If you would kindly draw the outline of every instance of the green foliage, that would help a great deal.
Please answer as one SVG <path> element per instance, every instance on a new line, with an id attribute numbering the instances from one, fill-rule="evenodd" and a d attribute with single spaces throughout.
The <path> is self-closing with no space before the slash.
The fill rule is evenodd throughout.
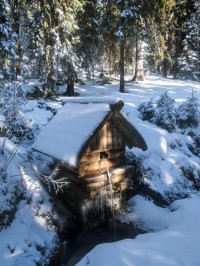
<path id="1" fill-rule="evenodd" d="M 11 67 L 12 62 L 16 56 L 16 45 L 17 35 L 13 28 L 12 27 L 12 11 L 11 6 L 9 1 L 5 0 L 1 0 L 0 3 L 0 76 L 3 76 L 7 78 L 13 78 L 13 76 L 9 68 L 10 67 Z"/>
<path id="2" fill-rule="evenodd" d="M 200 123 L 199 118 L 200 116 L 198 99 L 192 94 L 192 96 L 187 98 L 187 100 L 180 105 L 177 111 L 177 124 L 178 124 L 180 128 L 189 128 L 187 127 L 196 128 L 199 124 Z"/>
<path id="3" fill-rule="evenodd" d="M 174 107 L 175 101 L 171 98 L 170 98 L 167 92 L 167 91 L 161 95 L 159 100 L 156 103 L 157 109 L 156 107 L 154 122 L 155 120 L 155 124 L 169 131 L 169 132 L 173 132 L 176 128 L 176 112 L 175 105 Z"/>
<path id="4" fill-rule="evenodd" d="M 192 91 L 192 96 L 187 98 L 187 100 L 182 103 L 176 110 L 175 105 L 175 101 L 169 96 L 166 90 L 155 103 L 152 100 L 152 99 L 146 102 L 142 103 L 138 106 L 139 115 L 142 120 L 146 120 L 159 126 L 171 132 L 175 131 L 179 127 L 180 129 L 195 128 L 200 124 L 200 116 L 198 98 L 194 97 L 194 93 Z"/>
<path id="5" fill-rule="evenodd" d="M 195 168 L 196 167 L 188 166 L 182 166 L 181 169 L 183 176 L 187 178 L 188 180 L 192 182 L 194 187 L 196 190 L 200 190 L 200 171 Z"/>
<path id="6" fill-rule="evenodd" d="M 140 118 L 143 120 L 153 121 L 152 120 L 155 114 L 155 107 L 152 99 L 146 102 L 141 103 L 138 107 L 138 111 L 140 112 Z"/>
<path id="7" fill-rule="evenodd" d="M 99 21 L 100 17 L 98 11 L 100 7 L 98 1 L 94 0 L 95 1 L 85 1 L 81 10 L 78 12 L 77 17 L 77 21 L 78 27 L 75 33 L 79 41 L 76 45 L 76 52 L 80 59 L 83 67 L 87 70 L 88 78 L 92 77 L 91 76 L 91 72 L 94 72 L 94 65 L 98 63 L 100 59 L 99 50 L 100 35 L 99 30 L 100 32 Z"/>
<path id="8" fill-rule="evenodd" d="M 137 70 L 140 51 L 139 43 L 148 43 L 148 51 L 143 58 L 148 60 L 148 67 L 151 71 L 160 73 L 162 71 L 165 75 L 184 76 L 199 80 L 199 63 L 200 59 L 199 50 L 199 4 L 197 0 L 170 1 L 166 0 L 157 1 L 139 0 L 134 1 L 130 0 L 101 0 L 61 1 L 41 0 L 31 1 L 23 0 L 17 1 L 1 0 L 0 5 L 0 12 L 1 16 L 0 27 L 0 74 L 3 73 L 6 78 L 16 78 L 20 75 L 26 78 L 36 78 L 47 77 L 47 89 L 55 91 L 57 79 L 66 80 L 73 75 L 77 67 L 85 67 L 89 78 L 96 65 L 106 68 L 110 74 Z M 143 72 L 143 64 L 141 64 L 141 72 Z M 122 46 L 124 55 L 122 56 Z"/>
<path id="9" fill-rule="evenodd" d="M 10 138 L 13 142 L 18 143 L 22 142 L 23 141 L 29 141 L 33 139 L 35 135 L 35 131 L 38 129 L 36 125 L 30 121 L 26 121 L 22 115 L 21 113 L 21 109 L 22 107 L 25 103 L 25 96 L 19 84 L 15 85 L 16 86 L 6 88 L 1 86 L 0 89 L 1 102 L 0 105 L 0 114 L 4 116 L 5 118 L 5 124 L 6 136 Z"/>

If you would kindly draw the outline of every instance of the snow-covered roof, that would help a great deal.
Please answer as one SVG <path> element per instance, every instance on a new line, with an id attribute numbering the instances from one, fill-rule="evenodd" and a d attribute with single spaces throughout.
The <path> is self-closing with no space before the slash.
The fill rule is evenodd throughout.
<path id="1" fill-rule="evenodd" d="M 123 104 L 123 102 L 121 101 L 111 99 L 110 97 L 106 99 L 93 98 L 89 99 L 84 97 L 76 97 L 74 98 L 70 98 L 66 101 L 65 105 L 61 108 L 47 126 L 43 128 L 36 141 L 33 148 L 38 151 L 48 155 L 56 159 L 74 167 L 77 167 L 80 157 L 80 153 L 83 148 L 88 141 L 95 133 L 100 126 L 104 124 L 103 122 L 111 115 L 114 109 L 115 103 L 118 101 L 118 105 L 121 110 L 122 106 L 119 103 Z"/>

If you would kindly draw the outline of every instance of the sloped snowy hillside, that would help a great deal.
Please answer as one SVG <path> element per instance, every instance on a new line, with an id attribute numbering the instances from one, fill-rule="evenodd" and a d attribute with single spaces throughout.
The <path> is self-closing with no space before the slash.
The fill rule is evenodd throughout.
<path id="1" fill-rule="evenodd" d="M 77 85 L 76 90 L 82 97 L 96 97 L 107 96 L 122 99 L 125 104 L 123 109 L 124 114 L 142 135 L 149 148 L 145 151 L 135 148 L 127 151 L 129 161 L 139 168 L 140 183 L 152 191 L 156 191 L 164 200 L 172 202 L 168 207 L 162 208 L 155 205 L 153 201 L 138 195 L 129 200 L 130 212 L 121 217 L 122 221 L 135 224 L 149 232 L 139 236 L 135 239 L 128 239 L 113 243 L 100 245 L 96 247 L 80 261 L 78 265 L 150 265 L 154 266 L 161 265 L 183 265 L 190 266 L 199 265 L 200 257 L 198 250 L 200 243 L 199 225 L 200 221 L 199 207 L 200 203 L 200 196 L 198 191 L 200 186 L 200 137 L 199 133 L 200 126 L 181 128 L 178 123 L 172 126 L 172 130 L 167 130 L 162 123 L 158 126 L 158 119 L 142 120 L 141 114 L 137 107 L 143 102 L 152 101 L 153 108 L 157 109 L 157 102 L 163 93 L 167 92 L 172 101 L 175 113 L 183 102 L 193 94 L 200 101 L 200 84 L 195 82 L 166 79 L 152 76 L 143 82 L 129 82 L 125 84 L 126 93 L 122 94 L 118 92 L 119 86 L 118 82 L 107 85 L 100 85 L 94 82 L 90 82 L 83 85 Z M 1 154 L 0 166 L 1 171 L 0 190 L 0 264 L 4 266 L 29 265 L 48 265 L 51 258 L 58 246 L 58 238 L 53 221 L 56 215 L 48 194 L 40 183 L 36 169 L 35 153 L 31 149 L 34 142 L 33 136 L 29 134 L 29 139 L 22 144 L 15 137 L 9 140 L 2 136 L 0 140 Z M 62 101 L 66 101 L 66 97 L 62 96 L 53 101 L 37 100 L 27 100 L 20 110 L 21 121 L 28 121 L 31 129 L 37 135 L 41 128 L 45 126 L 55 113 L 62 105 Z M 28 90 L 35 85 L 36 81 L 27 81 L 23 89 Z"/>

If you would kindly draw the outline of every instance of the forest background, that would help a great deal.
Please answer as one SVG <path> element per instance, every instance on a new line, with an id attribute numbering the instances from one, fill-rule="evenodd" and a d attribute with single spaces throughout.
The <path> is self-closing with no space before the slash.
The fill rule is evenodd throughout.
<path id="1" fill-rule="evenodd" d="M 73 96 L 74 92 L 73 82 L 78 80 L 78 72 L 82 69 L 86 69 L 88 78 L 93 78 L 95 67 L 98 66 L 103 75 L 120 75 L 120 91 L 124 93 L 124 75 L 131 74 L 133 80 L 143 80 L 146 72 L 161 74 L 165 77 L 170 76 L 177 78 L 188 78 L 199 81 L 200 75 L 200 0 L 95 0 L 6 0 L 0 0 L 0 80 L 21 80 L 29 78 L 38 78 L 46 81 L 45 89 L 48 95 L 54 93 L 59 82 L 64 82 L 68 84 L 68 94 Z"/>

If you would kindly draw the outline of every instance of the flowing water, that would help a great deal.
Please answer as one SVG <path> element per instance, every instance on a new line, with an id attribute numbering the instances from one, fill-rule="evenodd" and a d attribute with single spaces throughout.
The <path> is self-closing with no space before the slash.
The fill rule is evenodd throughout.
<path id="1" fill-rule="evenodd" d="M 88 199 L 84 201 L 82 212 L 83 219 L 86 225 L 89 223 L 88 219 L 95 217 L 94 220 L 99 216 L 98 221 L 99 222 L 101 218 L 104 223 L 98 226 L 93 228 L 89 228 L 86 230 L 80 227 L 79 226 L 80 230 L 73 233 L 69 235 L 61 234 L 61 241 L 62 242 L 59 255 L 57 258 L 58 260 L 53 262 L 50 266 L 73 266 L 85 255 L 92 249 L 97 245 L 103 243 L 113 242 L 127 238 L 133 238 L 144 231 L 136 227 L 132 224 L 123 223 L 116 219 L 115 215 L 121 208 L 121 195 L 120 191 L 114 191 L 113 177 L 111 172 L 108 166 L 108 158 L 102 158 L 104 169 L 103 173 L 107 176 L 107 182 L 103 185 L 99 191 L 99 195 L 93 200 Z"/>
<path id="2" fill-rule="evenodd" d="M 115 242 L 116 240 L 116 225 L 114 217 L 115 213 L 113 212 L 115 212 L 114 207 L 114 195 L 112 179 L 112 175 L 108 166 L 108 162 L 106 158 L 105 159 L 106 172 L 108 179 L 109 183 L 110 197 L 110 203 L 109 207 L 111 208 L 112 217 L 114 232 L 115 238 Z"/>

